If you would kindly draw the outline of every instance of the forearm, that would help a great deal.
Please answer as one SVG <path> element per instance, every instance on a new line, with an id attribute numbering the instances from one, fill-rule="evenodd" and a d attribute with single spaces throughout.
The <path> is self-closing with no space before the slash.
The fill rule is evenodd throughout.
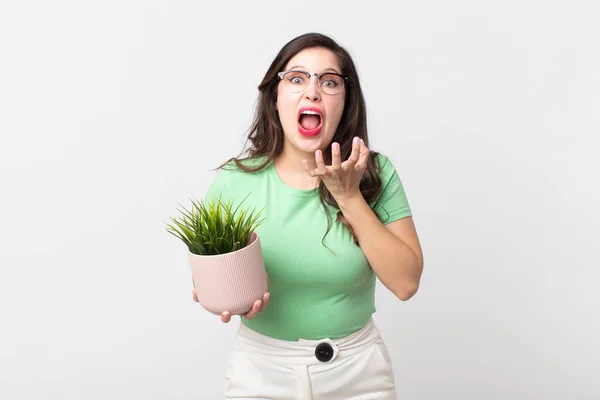
<path id="1" fill-rule="evenodd" d="M 420 260 L 410 247 L 386 228 L 377 217 L 361 195 L 357 195 L 337 202 L 344 216 L 355 232 L 359 245 L 366 257 L 371 267 L 381 282 L 401 300 L 407 300 L 415 294 L 418 288 L 422 269 Z"/>

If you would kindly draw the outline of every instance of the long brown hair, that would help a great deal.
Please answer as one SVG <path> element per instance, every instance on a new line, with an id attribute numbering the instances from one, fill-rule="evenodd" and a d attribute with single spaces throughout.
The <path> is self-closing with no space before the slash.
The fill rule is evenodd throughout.
<path id="1" fill-rule="evenodd" d="M 365 144 L 369 145 L 368 141 L 366 107 L 355 64 L 347 51 L 329 37 L 318 33 L 308 33 L 293 39 L 282 48 L 271 64 L 258 88 L 259 92 L 254 118 L 248 134 L 245 148 L 238 157 L 233 157 L 221 165 L 219 169 L 234 160 L 238 168 L 246 172 L 256 172 L 265 168 L 283 152 L 284 132 L 275 106 L 277 99 L 277 89 L 279 82 L 277 75 L 297 53 L 305 49 L 319 47 L 328 49 L 336 55 L 340 63 L 342 75 L 347 76 L 344 111 L 332 141 L 340 143 L 340 152 L 342 160 L 346 160 L 350 155 L 352 148 L 352 140 L 355 135 L 362 138 Z M 377 161 L 377 152 L 371 151 L 365 172 L 359 186 L 361 193 L 368 203 L 375 202 L 381 191 L 382 184 L 379 175 L 380 167 Z M 326 204 L 338 210 L 336 219 L 349 229 L 354 241 L 358 244 L 354 231 L 341 212 L 337 203 L 321 180 L 318 189 L 320 201 L 326 211 L 328 226 L 322 242 L 331 228 L 332 220 L 327 208 Z M 243 165 L 242 161 L 264 157 L 264 161 L 254 166 Z M 323 157 L 326 164 L 331 164 L 331 149 L 329 145 L 323 152 Z"/>

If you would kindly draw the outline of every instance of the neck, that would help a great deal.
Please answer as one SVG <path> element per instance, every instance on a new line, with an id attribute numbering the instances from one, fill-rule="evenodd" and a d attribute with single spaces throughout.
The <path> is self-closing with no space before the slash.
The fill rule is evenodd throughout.
<path id="1" fill-rule="evenodd" d="M 285 184 L 294 188 L 308 190 L 318 187 L 319 180 L 308 175 L 302 163 L 303 158 L 309 160 L 309 165 L 313 164 L 310 157 L 314 158 L 314 154 L 294 153 L 284 150 L 281 155 L 274 160 L 274 165 L 277 173 Z"/>

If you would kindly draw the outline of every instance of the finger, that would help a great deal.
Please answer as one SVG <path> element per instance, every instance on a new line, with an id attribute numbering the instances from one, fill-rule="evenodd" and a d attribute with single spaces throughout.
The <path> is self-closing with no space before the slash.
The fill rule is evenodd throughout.
<path id="1" fill-rule="evenodd" d="M 322 152 L 321 150 L 317 150 L 315 154 L 315 159 L 317 167 L 318 174 L 320 175 L 324 175 L 328 172 L 327 171 L 323 158 Z"/>
<path id="2" fill-rule="evenodd" d="M 350 155 L 348 159 L 343 164 L 344 167 L 349 168 L 353 168 L 359 159 L 360 153 L 360 138 L 356 137 L 354 137 L 352 146 L 352 150 Z"/>
<path id="3" fill-rule="evenodd" d="M 360 148 L 359 159 L 355 166 L 355 169 L 364 171 L 366 169 L 370 152 L 370 151 L 362 139 L 361 138 Z"/>
<path id="4" fill-rule="evenodd" d="M 257 300 L 254 304 L 251 310 L 244 315 L 245 318 L 250 319 L 254 318 L 255 316 L 259 311 L 261 306 L 262 306 L 262 302 L 261 300 Z"/>
<path id="5" fill-rule="evenodd" d="M 334 174 L 337 174 L 341 169 L 341 163 L 340 148 L 339 143 L 334 142 L 332 145 L 332 170 Z"/>
<path id="6" fill-rule="evenodd" d="M 269 302 L 270 298 L 270 293 L 268 292 L 264 294 L 261 308 L 260 308 L 259 312 L 262 312 L 267 306 Z"/>
<path id="7" fill-rule="evenodd" d="M 192 289 L 193 300 L 196 302 L 200 302 L 199 301 L 196 290 L 194 289 Z"/>
<path id="8" fill-rule="evenodd" d="M 231 318 L 231 314 L 229 312 L 225 311 L 226 312 L 223 312 L 221 316 L 221 320 L 223 323 L 227 323 L 230 322 Z"/>

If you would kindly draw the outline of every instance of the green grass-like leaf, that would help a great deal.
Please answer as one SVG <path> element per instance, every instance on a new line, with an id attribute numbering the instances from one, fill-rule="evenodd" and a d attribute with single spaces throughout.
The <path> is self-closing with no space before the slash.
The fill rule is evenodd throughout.
<path id="1" fill-rule="evenodd" d="M 211 255 L 224 254 L 235 251 L 247 246 L 251 235 L 265 220 L 260 218 L 263 209 L 257 212 L 253 209 L 241 208 L 248 195 L 235 208 L 231 200 L 224 202 L 220 198 L 214 198 L 208 203 L 194 199 L 190 199 L 192 204 L 189 210 L 182 206 L 178 210 L 181 215 L 176 218 L 171 216 L 171 223 L 166 223 L 168 232 L 183 241 L 192 253 L 200 255 Z"/>

